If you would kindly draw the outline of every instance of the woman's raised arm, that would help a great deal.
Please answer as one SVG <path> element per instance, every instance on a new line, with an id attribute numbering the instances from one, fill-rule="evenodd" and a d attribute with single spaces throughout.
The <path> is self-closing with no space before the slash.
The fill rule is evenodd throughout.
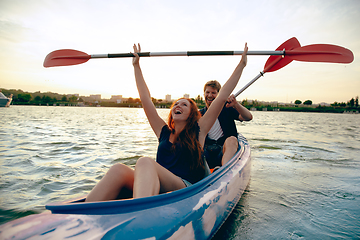
<path id="1" fill-rule="evenodd" d="M 215 99 L 211 104 L 209 108 L 204 115 L 199 121 L 200 130 L 200 134 L 199 138 L 202 140 L 200 141 L 203 145 L 203 140 L 204 140 L 208 132 L 211 128 L 215 122 L 221 111 L 226 101 L 236 86 L 241 76 L 243 70 L 247 63 L 247 52 L 248 50 L 247 43 L 245 43 L 244 52 L 243 52 L 241 60 L 230 77 L 221 89 L 218 95 Z"/>
<path id="2" fill-rule="evenodd" d="M 140 69 L 139 58 L 140 58 L 137 53 L 141 51 L 141 48 L 139 43 L 137 47 L 134 43 L 133 50 L 134 48 L 135 57 L 133 57 L 133 61 L 132 62 L 134 67 L 134 71 L 136 83 L 141 101 L 146 115 L 152 128 L 154 132 L 158 139 L 160 136 L 161 130 L 164 125 L 166 124 L 164 120 L 159 116 L 155 107 L 151 99 L 150 91 L 149 90 L 143 76 L 141 68 Z"/>

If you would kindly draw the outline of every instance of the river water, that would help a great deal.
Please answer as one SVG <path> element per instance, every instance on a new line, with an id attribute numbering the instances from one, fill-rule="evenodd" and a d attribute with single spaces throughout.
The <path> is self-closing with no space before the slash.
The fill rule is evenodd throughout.
<path id="1" fill-rule="evenodd" d="M 248 187 L 233 212 L 213 239 L 355 239 L 360 237 L 360 115 L 315 113 L 265 112 L 253 112 L 254 119 L 250 122 L 237 123 L 237 128 L 248 140 L 252 149 L 251 177 Z M 0 224 L 24 216 L 45 211 L 44 205 L 51 202 L 66 200 L 87 194 L 112 164 L 120 162 L 133 166 L 140 156 L 156 157 L 157 140 L 150 127 L 142 109 L 134 108 L 111 108 L 12 106 L 0 109 Z M 169 109 L 159 109 L 160 115 L 166 120 Z"/>

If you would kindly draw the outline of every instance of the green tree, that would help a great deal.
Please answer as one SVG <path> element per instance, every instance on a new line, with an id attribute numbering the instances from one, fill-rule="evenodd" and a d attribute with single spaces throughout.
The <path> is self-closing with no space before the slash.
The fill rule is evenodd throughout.
<path id="1" fill-rule="evenodd" d="M 340 106 L 339 105 L 339 103 L 337 102 L 335 102 L 330 105 L 334 107 Z"/>
<path id="2" fill-rule="evenodd" d="M 355 103 L 355 99 L 353 97 L 347 104 L 348 106 L 353 107 L 354 107 Z"/>
<path id="3" fill-rule="evenodd" d="M 299 100 L 295 100 L 295 104 L 298 105 L 302 103 L 303 102 Z"/>
<path id="4" fill-rule="evenodd" d="M 355 99 L 355 106 L 358 107 L 359 105 L 359 99 L 358 95 Z"/>
<path id="5" fill-rule="evenodd" d="M 18 94 L 18 101 L 21 102 L 28 102 L 32 99 L 32 95 L 31 94 L 27 94 L 23 93 L 25 94 Z"/>
<path id="6" fill-rule="evenodd" d="M 306 105 L 312 105 L 312 101 L 310 100 L 306 100 L 306 102 L 305 100 L 303 104 Z"/>
<path id="7" fill-rule="evenodd" d="M 37 102 L 40 102 L 41 101 L 41 97 L 40 96 L 36 96 L 34 100 Z"/>
<path id="8" fill-rule="evenodd" d="M 151 97 L 151 99 L 154 105 L 155 103 L 156 105 L 157 101 L 155 98 Z"/>
<path id="9" fill-rule="evenodd" d="M 67 101 L 67 97 L 64 95 L 61 99 L 62 102 L 66 102 Z"/>
<path id="10" fill-rule="evenodd" d="M 262 105 L 257 101 L 259 100 L 254 100 L 252 104 L 254 107 L 258 107 Z"/>
<path id="11" fill-rule="evenodd" d="M 48 103 L 52 102 L 52 98 L 46 95 L 44 95 L 41 100 L 43 103 Z"/>
<path id="12" fill-rule="evenodd" d="M 243 105 L 245 107 L 249 106 L 249 103 L 247 99 L 245 99 L 241 101 L 241 105 Z"/>
<path id="13" fill-rule="evenodd" d="M 73 95 L 73 97 L 72 95 L 69 99 L 69 102 L 76 102 L 78 98 L 77 97 Z"/>
<path id="14" fill-rule="evenodd" d="M 203 102 L 203 98 L 199 95 L 193 100 L 197 103 L 202 104 Z"/>

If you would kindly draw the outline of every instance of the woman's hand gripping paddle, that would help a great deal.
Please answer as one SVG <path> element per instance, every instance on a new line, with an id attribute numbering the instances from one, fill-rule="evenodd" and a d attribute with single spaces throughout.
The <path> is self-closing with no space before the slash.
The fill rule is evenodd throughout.
<path id="1" fill-rule="evenodd" d="M 287 65 L 294 60 L 290 58 L 289 58 L 285 55 L 281 56 L 270 56 L 267 61 L 264 67 L 264 70 L 262 71 L 253 79 L 250 82 L 237 92 L 233 95 L 236 97 L 245 90 L 258 79 L 262 76 L 267 72 L 275 71 Z M 286 52 L 291 51 L 292 49 L 301 47 L 301 46 L 298 40 L 294 37 L 285 42 L 279 46 L 276 50 L 280 49 L 285 51 Z"/>

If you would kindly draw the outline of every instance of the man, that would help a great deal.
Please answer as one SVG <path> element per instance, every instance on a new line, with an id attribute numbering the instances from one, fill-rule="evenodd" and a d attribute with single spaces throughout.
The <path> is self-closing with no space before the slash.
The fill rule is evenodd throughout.
<path id="1" fill-rule="evenodd" d="M 230 160 L 236 152 L 238 147 L 237 134 L 236 126 L 234 120 L 244 121 L 248 121 L 252 120 L 252 115 L 249 110 L 237 102 L 233 94 L 228 99 L 227 103 L 222 110 L 218 118 L 209 132 L 206 138 L 204 149 L 204 154 L 210 168 L 212 169 L 218 166 L 222 166 Z M 204 96 L 206 107 L 199 111 L 203 116 L 207 110 L 219 93 L 221 86 L 219 82 L 215 80 L 213 80 L 206 83 L 204 87 Z"/>

